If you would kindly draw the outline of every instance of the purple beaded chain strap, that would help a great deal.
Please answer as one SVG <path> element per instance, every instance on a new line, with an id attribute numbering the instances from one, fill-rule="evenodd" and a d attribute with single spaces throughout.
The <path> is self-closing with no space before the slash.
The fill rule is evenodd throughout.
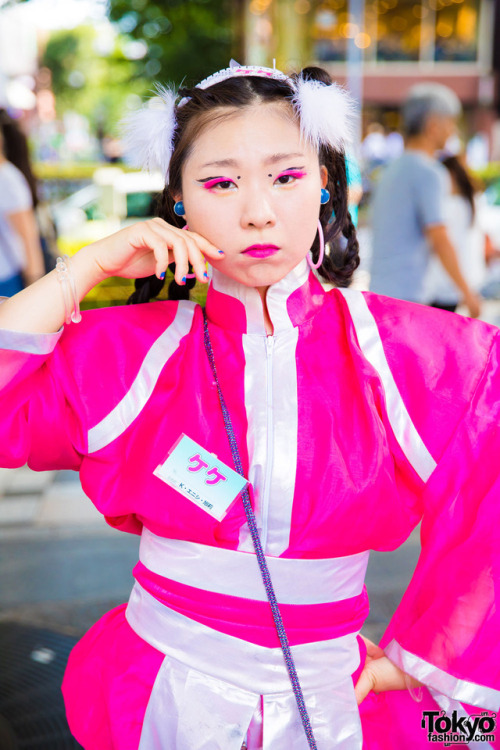
<path id="1" fill-rule="evenodd" d="M 317 747 L 289 644 L 268 568 L 258 532 L 247 486 L 241 494 L 247 520 L 255 550 L 264 585 L 270 605 L 276 629 L 283 653 L 286 666 L 291 682 L 304 730 L 311 750 L 317 750 Z M 215 360 L 209 333 L 206 311 L 203 309 L 204 319 L 204 342 L 207 355 L 218 391 L 219 399 L 235 468 L 240 475 L 244 476 L 241 460 L 229 413 L 220 387 L 215 364 Z"/>

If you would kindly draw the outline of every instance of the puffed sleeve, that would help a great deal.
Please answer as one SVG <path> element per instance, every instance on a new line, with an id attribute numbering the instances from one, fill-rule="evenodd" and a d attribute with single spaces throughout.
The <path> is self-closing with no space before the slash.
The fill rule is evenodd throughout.
<path id="1" fill-rule="evenodd" d="M 31 334 L 1 329 L 0 337 L 0 465 L 4 467 L 17 467 L 26 463 L 35 470 L 52 469 L 78 469 L 86 446 L 85 416 L 79 392 L 71 370 L 60 343 L 62 332 L 51 334 Z"/>
<path id="2" fill-rule="evenodd" d="M 497 712 L 500 705 L 500 417 L 499 332 L 493 336 L 487 360 L 464 413 L 451 435 L 424 490 L 421 533 L 422 551 L 412 580 L 381 642 L 389 658 L 405 671 L 426 685 L 443 710 L 461 710 L 461 704 Z M 461 372 L 456 372 L 456 383 L 461 383 Z"/>
<path id="3" fill-rule="evenodd" d="M 149 351 L 156 352 L 155 341 L 168 334 L 177 311 L 178 303 L 152 302 L 142 305 L 121 306 L 85 311 L 79 325 L 70 325 L 61 332 L 53 334 L 30 334 L 0 329 L 0 466 L 13 467 L 27 464 L 34 470 L 59 469 L 79 469 L 83 459 L 89 455 L 89 433 L 129 391 Z"/>

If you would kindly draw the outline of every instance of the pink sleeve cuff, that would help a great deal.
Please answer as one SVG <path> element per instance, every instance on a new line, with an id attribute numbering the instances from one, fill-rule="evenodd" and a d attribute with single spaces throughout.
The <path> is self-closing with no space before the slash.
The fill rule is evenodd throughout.
<path id="1" fill-rule="evenodd" d="M 428 687 L 434 693 L 442 694 L 453 700 L 493 711 L 497 711 L 500 704 L 500 691 L 475 683 L 455 677 L 412 653 L 402 648 L 396 640 L 391 640 L 384 649 L 387 657 L 403 671 Z"/>

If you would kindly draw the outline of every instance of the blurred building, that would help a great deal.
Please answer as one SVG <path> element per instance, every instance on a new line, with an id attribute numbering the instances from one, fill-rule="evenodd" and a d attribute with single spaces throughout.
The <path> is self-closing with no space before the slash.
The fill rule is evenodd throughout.
<path id="1" fill-rule="evenodd" d="M 465 107 L 467 135 L 482 131 L 489 135 L 496 158 L 500 156 L 500 0 L 322 0 L 253 0 L 245 4 L 246 61 L 261 64 L 276 56 L 279 67 L 296 67 L 313 60 L 328 69 L 335 79 L 352 85 L 356 81 L 362 96 L 365 119 L 383 121 L 388 128 L 397 126 L 396 113 L 409 88 L 421 80 L 431 80 L 445 84 L 455 91 Z"/>

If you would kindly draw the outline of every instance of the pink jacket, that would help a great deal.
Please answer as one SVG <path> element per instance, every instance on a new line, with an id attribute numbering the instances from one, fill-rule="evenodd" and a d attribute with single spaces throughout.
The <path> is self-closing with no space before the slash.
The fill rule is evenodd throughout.
<path id="1" fill-rule="evenodd" d="M 283 594 L 282 612 L 292 645 L 337 638 L 359 630 L 368 612 L 368 600 L 362 581 L 368 550 L 395 550 L 421 520 L 422 553 L 410 585 L 381 642 L 390 658 L 429 687 L 432 696 L 444 708 L 468 704 L 495 712 L 500 704 L 500 609 L 495 599 L 499 567 L 498 496 L 499 413 L 498 330 L 488 325 L 421 306 L 350 290 L 325 291 L 303 263 L 268 291 L 267 303 L 275 334 L 266 337 L 259 294 L 214 272 L 206 307 L 221 386 L 230 411 L 246 474 L 253 486 L 253 501 L 266 556 L 290 562 L 276 562 L 277 589 L 289 590 L 291 580 L 310 580 L 311 592 Z M 233 466 L 217 395 L 203 345 L 203 311 L 191 302 L 160 302 L 86 312 L 81 324 L 47 336 L 0 331 L 0 465 L 79 470 L 83 488 L 111 525 L 134 534 L 146 528 L 149 541 L 134 572 L 138 586 L 170 609 L 202 625 L 259 646 L 276 648 L 277 640 L 265 598 L 253 593 L 258 572 L 241 571 L 220 584 L 220 576 L 205 585 L 200 550 L 207 552 L 215 571 L 225 560 L 222 550 L 252 552 L 242 504 L 237 502 L 220 524 L 153 474 L 182 431 Z M 171 573 L 162 564 L 161 546 L 178 558 L 190 557 Z M 330 592 L 320 592 L 314 580 L 324 582 Z M 121 747 L 103 741 L 96 748 Z M 82 744 L 86 731 L 74 729 Z M 152 669 L 148 693 L 159 665 Z"/>

